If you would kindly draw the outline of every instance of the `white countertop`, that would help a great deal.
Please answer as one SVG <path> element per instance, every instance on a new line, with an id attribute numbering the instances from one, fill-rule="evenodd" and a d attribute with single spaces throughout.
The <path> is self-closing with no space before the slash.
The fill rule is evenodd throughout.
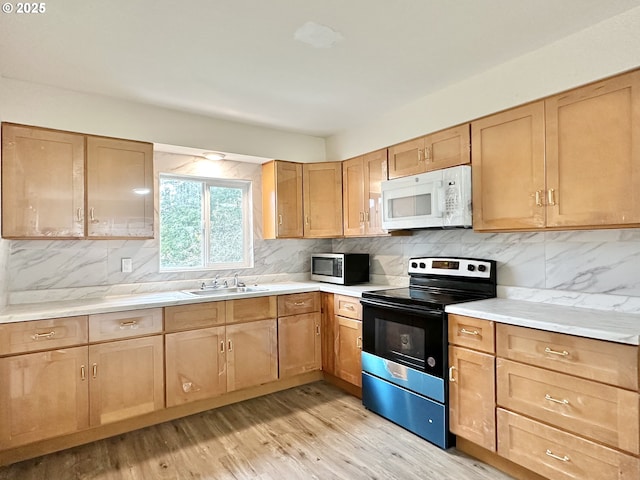
<path id="1" fill-rule="evenodd" d="M 208 296 L 194 296 L 182 291 L 174 291 L 131 295 L 113 296 L 80 300 L 13 305 L 7 306 L 0 309 L 0 323 L 5 323 L 102 313 L 194 303 L 198 303 L 264 296 L 317 291 L 360 297 L 363 291 L 389 288 L 389 285 L 365 284 L 350 286 L 336 285 L 317 282 L 293 282 L 285 283 L 260 284 L 267 290 L 224 294 L 219 294 Z"/>
<path id="2" fill-rule="evenodd" d="M 496 298 L 451 305 L 446 307 L 446 312 L 479 318 L 496 322 L 585 337 L 634 345 L 640 345 L 640 314 L 633 314 L 558 305 L 517 300 Z"/>

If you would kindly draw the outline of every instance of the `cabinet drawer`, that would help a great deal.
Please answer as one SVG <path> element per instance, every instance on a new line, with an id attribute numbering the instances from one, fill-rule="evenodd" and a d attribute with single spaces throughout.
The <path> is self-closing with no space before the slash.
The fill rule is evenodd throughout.
<path id="1" fill-rule="evenodd" d="M 495 337 L 494 322 L 455 314 L 448 314 L 449 329 L 448 330 L 448 339 L 449 343 L 470 348 L 492 354 L 495 353 Z"/>
<path id="2" fill-rule="evenodd" d="M 89 318 L 89 341 L 93 342 L 132 337 L 141 336 L 162 332 L 163 326 L 163 312 L 162 308 L 154 308 L 150 309 L 146 309 L 90 315 Z"/>
<path id="3" fill-rule="evenodd" d="M 264 296 L 245 299 L 231 300 L 226 301 L 226 323 L 231 324 L 254 321 L 269 319 L 273 319 L 277 317 L 277 296 Z"/>
<path id="4" fill-rule="evenodd" d="M 88 329 L 87 316 L 79 316 L 77 317 L 59 318 L 3 324 L 0 325 L 0 355 L 6 355 L 72 346 L 87 343 L 88 339 Z"/>
<path id="5" fill-rule="evenodd" d="M 640 478 L 640 460 L 604 446 L 501 409 L 497 409 L 498 431 L 498 453 L 508 459 L 553 480 L 597 479 L 602 480 L 628 480 Z"/>
<path id="6" fill-rule="evenodd" d="M 278 296 L 278 316 L 285 316 L 320 311 L 320 292 L 308 292 L 306 293 L 302 293 L 283 295 Z"/>
<path id="7" fill-rule="evenodd" d="M 497 348 L 498 356 L 525 363 L 633 390 L 638 390 L 638 347 L 582 337 L 502 324 L 497 324 Z"/>
<path id="8" fill-rule="evenodd" d="M 351 318 L 358 320 L 362 320 L 362 306 L 359 300 L 359 298 L 355 297 L 340 295 L 336 294 L 334 297 L 334 311 L 335 315 Z"/>
<path id="9" fill-rule="evenodd" d="M 167 307 L 164 308 L 165 324 L 165 330 L 168 332 L 201 328 L 205 328 L 225 324 L 225 301 L 219 301 Z"/>
<path id="10" fill-rule="evenodd" d="M 640 453 L 640 402 L 638 393 L 510 361 L 499 358 L 496 363 L 497 379 L 497 402 L 500 406 L 620 449 L 636 454 Z"/>

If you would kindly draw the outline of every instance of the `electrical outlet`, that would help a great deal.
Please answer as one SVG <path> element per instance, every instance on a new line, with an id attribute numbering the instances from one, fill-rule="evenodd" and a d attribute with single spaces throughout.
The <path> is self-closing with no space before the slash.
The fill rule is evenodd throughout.
<path id="1" fill-rule="evenodd" d="M 132 271 L 132 259 L 130 258 L 122 258 L 121 261 L 121 271 L 124 273 L 131 273 Z"/>

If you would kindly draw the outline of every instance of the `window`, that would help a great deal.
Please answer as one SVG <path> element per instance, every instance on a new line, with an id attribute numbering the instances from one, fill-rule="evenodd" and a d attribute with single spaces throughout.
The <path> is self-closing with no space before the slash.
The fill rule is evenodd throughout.
<path id="1" fill-rule="evenodd" d="M 232 180 L 166 175 L 160 175 L 160 270 L 221 269 L 253 267 L 251 181 Z"/>

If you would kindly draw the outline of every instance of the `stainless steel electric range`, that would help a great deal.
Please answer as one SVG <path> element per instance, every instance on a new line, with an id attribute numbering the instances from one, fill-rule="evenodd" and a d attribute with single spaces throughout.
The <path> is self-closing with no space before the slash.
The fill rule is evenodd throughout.
<path id="1" fill-rule="evenodd" d="M 490 260 L 443 257 L 410 258 L 409 265 L 410 287 L 364 292 L 361 300 L 363 310 L 362 394 L 364 407 L 398 424 L 442 448 L 447 448 L 455 444 L 455 438 L 449 431 L 448 392 L 447 372 L 448 368 L 448 336 L 446 306 L 457 303 L 496 297 L 496 261 Z"/>

